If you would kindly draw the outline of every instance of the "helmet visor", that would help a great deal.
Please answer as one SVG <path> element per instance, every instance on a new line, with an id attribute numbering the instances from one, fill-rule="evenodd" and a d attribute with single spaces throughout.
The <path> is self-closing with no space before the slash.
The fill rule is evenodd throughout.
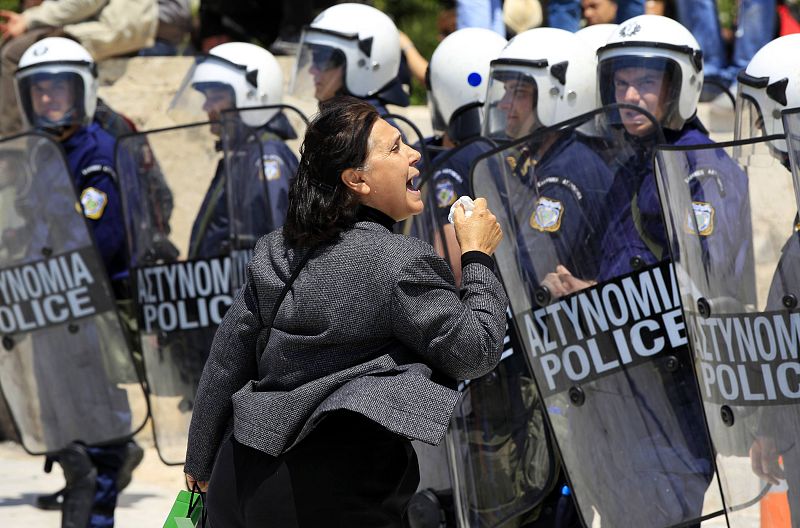
<path id="1" fill-rule="evenodd" d="M 289 91 L 291 96 L 302 100 L 323 102 L 345 91 L 346 56 L 342 50 L 336 47 L 308 42 L 305 34 L 299 49 L 291 86 Z"/>
<path id="2" fill-rule="evenodd" d="M 30 127 L 48 130 L 85 124 L 86 111 L 83 79 L 79 73 L 72 71 L 61 71 L 49 69 L 31 69 L 17 74 L 17 86 L 21 111 Z"/>
<path id="3" fill-rule="evenodd" d="M 736 117 L 734 133 L 735 140 L 745 140 L 767 135 L 765 120 L 758 103 L 751 96 L 744 94 L 740 90 L 737 96 L 736 109 Z"/>
<path id="4" fill-rule="evenodd" d="M 210 120 L 219 120 L 222 112 L 236 108 L 236 88 L 244 83 L 245 68 L 213 55 L 197 57 L 193 65 L 184 77 L 180 87 L 170 104 L 167 113 L 175 124 L 184 124 L 200 122 Z"/>
<path id="5" fill-rule="evenodd" d="M 529 134 L 541 126 L 536 112 L 538 93 L 537 85 L 534 79 L 530 74 L 519 71 L 501 69 L 492 71 L 490 78 L 485 106 L 485 112 L 484 135 L 497 140 L 513 140 Z"/>
<path id="6" fill-rule="evenodd" d="M 680 116 L 679 109 L 681 78 L 679 66 L 674 60 L 662 57 L 649 57 L 624 55 L 602 60 L 599 65 L 599 81 L 601 104 L 606 105 L 617 103 L 626 103 L 638 106 L 651 113 L 664 128 L 678 130 L 682 128 L 684 120 Z M 621 122 L 630 135 L 641 137 L 654 133 L 652 122 L 641 113 L 622 110 Z"/>
<path id="7" fill-rule="evenodd" d="M 736 113 L 734 131 L 734 140 L 748 140 L 783 132 L 782 123 L 780 113 L 777 117 L 769 114 L 765 115 L 757 100 L 750 95 L 744 93 L 740 84 L 736 102 Z M 749 165 L 763 167 L 772 165 L 773 159 L 764 158 L 764 154 L 768 152 L 781 163 L 788 164 L 786 140 L 774 140 L 767 143 L 768 149 L 755 149 L 755 145 L 747 144 L 737 144 L 733 150 L 733 155 L 736 159 L 744 161 Z"/>

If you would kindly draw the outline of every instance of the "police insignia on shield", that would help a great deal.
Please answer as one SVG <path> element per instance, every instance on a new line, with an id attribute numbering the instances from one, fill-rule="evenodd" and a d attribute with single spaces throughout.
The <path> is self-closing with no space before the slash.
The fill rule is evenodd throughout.
<path id="1" fill-rule="evenodd" d="M 709 203 L 705 202 L 693 201 L 692 206 L 694 217 L 694 222 L 691 215 L 687 215 L 687 223 L 686 228 L 689 233 L 694 234 L 698 234 L 702 236 L 709 236 L 714 232 L 715 212 L 714 207 Z"/>
<path id="2" fill-rule="evenodd" d="M 542 232 L 556 232 L 560 229 L 564 208 L 563 204 L 558 200 L 551 199 L 546 197 L 540 197 L 537 201 L 535 209 L 530 218 L 530 226 L 535 229 Z"/>

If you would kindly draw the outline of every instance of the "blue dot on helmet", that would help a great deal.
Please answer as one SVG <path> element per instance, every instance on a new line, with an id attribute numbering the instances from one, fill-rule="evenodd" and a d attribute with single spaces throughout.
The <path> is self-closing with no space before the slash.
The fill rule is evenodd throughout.
<path id="1" fill-rule="evenodd" d="M 471 72 L 468 76 L 467 80 L 470 86 L 475 87 L 479 86 L 480 85 L 482 81 L 482 77 L 479 73 L 475 72 Z"/>

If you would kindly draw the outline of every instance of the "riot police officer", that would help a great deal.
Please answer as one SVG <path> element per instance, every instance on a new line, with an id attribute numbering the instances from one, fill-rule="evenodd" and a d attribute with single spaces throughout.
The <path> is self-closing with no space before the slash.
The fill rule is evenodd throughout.
<path id="1" fill-rule="evenodd" d="M 593 229 L 603 230 L 598 216 L 589 219 L 610 184 L 611 174 L 603 159 L 591 150 L 578 124 L 563 126 L 566 122 L 594 109 L 595 99 L 594 59 L 590 49 L 570 32 L 546 28 L 528 31 L 513 38 L 492 62 L 485 106 L 485 138 L 507 147 L 494 156 L 482 156 L 472 175 L 472 185 L 494 188 L 504 203 L 498 205 L 510 220 L 519 267 L 529 276 L 529 284 L 538 284 L 537 271 L 554 271 L 557 265 L 583 259 L 578 254 Z M 461 471 L 468 519 L 476 524 L 573 525 L 569 487 L 558 485 L 560 472 L 549 442 L 549 435 L 542 421 L 545 411 L 538 397 L 531 370 L 516 335 L 527 330 L 511 323 L 507 355 L 494 372 L 478 380 L 471 380 L 465 391 L 464 407 L 470 406 L 453 428 L 452 437 L 470 457 Z M 544 204 L 564 205 L 557 219 L 542 214 Z M 450 198 L 448 186 L 437 191 L 437 195 Z"/>
<path id="2" fill-rule="evenodd" d="M 469 182 L 469 169 L 472 162 L 477 156 L 491 148 L 492 143 L 485 140 L 480 141 L 483 108 L 489 77 L 490 61 L 497 57 L 507 42 L 495 32 L 479 28 L 467 28 L 453 33 L 444 39 L 433 53 L 426 75 L 429 101 L 433 128 L 437 135 L 425 141 L 424 148 L 431 152 L 430 167 L 418 162 L 418 168 L 435 201 L 427 205 L 436 211 L 433 215 L 426 214 L 425 219 L 432 220 L 441 231 L 441 238 L 430 242 L 448 248 L 448 259 L 460 285 L 460 253 L 452 226 L 447 220 L 451 205 L 461 196 L 473 196 Z"/>
<path id="3" fill-rule="evenodd" d="M 401 62 L 401 54 L 399 34 L 395 25 L 389 17 L 377 9 L 363 4 L 346 3 L 333 6 L 323 11 L 304 30 L 290 90 L 291 95 L 323 102 L 337 95 L 350 95 L 368 101 L 383 115 L 387 114 L 385 104 L 408 106 L 409 98 L 398 76 Z"/>
<path id="4" fill-rule="evenodd" d="M 598 51 L 599 89 L 602 104 L 623 103 L 638 106 L 656 118 L 655 123 L 639 112 L 624 109 L 619 112 L 619 122 L 627 139 L 634 147 L 635 152 L 629 159 L 617 164 L 615 179 L 605 206 L 610 216 L 610 224 L 602 242 L 602 254 L 597 281 L 602 281 L 660 261 L 667 257 L 667 242 L 661 214 L 661 206 L 652 167 L 652 152 L 658 137 L 656 123 L 662 128 L 667 143 L 674 146 L 711 144 L 707 132 L 695 115 L 703 80 L 702 53 L 696 41 L 685 28 L 673 20 L 655 15 L 643 15 L 625 22 Z M 729 270 L 726 277 L 747 277 L 752 270 L 751 248 L 736 232 L 736 228 L 745 229 L 749 224 L 745 175 L 724 155 L 718 160 L 698 159 L 693 177 L 699 181 L 715 177 L 716 173 L 730 174 L 731 193 L 718 186 L 715 195 L 697 196 L 698 207 L 694 213 L 701 214 L 700 203 L 711 204 L 717 217 L 718 237 L 706 237 L 706 243 L 719 251 L 733 251 L 740 255 L 738 268 Z M 589 283 L 577 279 L 567 268 L 559 273 L 564 293 L 575 292 Z M 752 291 L 752 281 L 736 279 L 731 286 Z M 719 219 L 728 217 L 727 223 Z"/>
<path id="5" fill-rule="evenodd" d="M 787 139 L 772 139 L 768 144 L 770 154 L 797 178 L 798 172 L 798 148 L 797 137 L 800 106 L 800 81 L 795 74 L 794 59 L 800 50 L 800 35 L 794 34 L 778 38 L 768 43 L 755 54 L 744 71 L 738 75 L 739 90 L 737 95 L 735 137 L 737 141 L 762 136 L 785 135 Z M 800 417 L 792 401 L 787 405 L 773 405 L 761 407 L 749 451 L 753 472 L 761 479 L 775 486 L 785 479 L 788 489 L 788 498 L 792 527 L 800 524 L 800 453 L 796 441 L 800 428 Z M 797 307 L 791 301 L 796 298 L 800 287 L 800 221 L 795 217 L 793 226 L 782 226 L 785 232 L 792 232 L 780 251 L 765 303 L 759 303 L 757 307 L 770 313 L 792 311 Z M 776 173 L 770 180 L 776 185 L 784 184 L 788 188 L 788 178 L 780 179 Z"/>
<path id="6" fill-rule="evenodd" d="M 114 139 L 92 120 L 97 102 L 97 83 L 96 66 L 90 54 L 78 43 L 69 39 L 54 37 L 38 41 L 22 55 L 15 77 L 18 96 L 24 121 L 28 128 L 45 132 L 57 140 L 63 148 L 82 210 L 89 225 L 118 298 L 126 296 L 127 263 L 124 225 L 118 191 L 115 182 L 114 159 Z M 64 471 L 67 486 L 63 492 L 62 526 L 78 528 L 108 526 L 113 523 L 113 514 L 120 485 L 120 471 L 124 464 L 136 465 L 142 458 L 142 450 L 129 442 L 100 446 L 90 446 L 74 442 L 55 455 Z"/>
<path id="7" fill-rule="evenodd" d="M 661 140 L 659 127 L 670 145 L 677 146 L 713 144 L 695 114 L 703 82 L 702 53 L 694 37 L 680 24 L 664 17 L 645 15 L 623 22 L 598 52 L 599 90 L 603 104 L 625 103 L 639 108 L 617 109 L 616 127 L 630 145 L 633 154 L 616 166 L 614 182 L 605 205 L 610 219 L 601 243 L 596 282 L 577 279 L 567 268 L 558 271 L 563 293 L 569 293 L 639 271 L 667 260 L 667 239 L 653 166 L 653 148 Z M 677 340 L 667 362 L 657 359 L 650 368 L 629 371 L 620 378 L 609 377 L 597 382 L 596 388 L 608 396 L 598 402 L 607 409 L 615 399 L 630 392 L 631 407 L 643 409 L 640 422 L 628 413 L 586 416 L 586 421 L 595 421 L 590 430 L 607 431 L 612 443 L 632 442 L 619 462 L 604 460 L 598 464 L 598 472 L 612 474 L 612 465 L 624 475 L 614 492 L 634 503 L 665 491 L 671 495 L 662 507 L 650 511 L 633 508 L 623 511 L 596 489 L 586 489 L 584 500 L 594 495 L 601 518 L 610 518 L 612 525 L 624 519 L 632 525 L 645 522 L 660 526 L 701 519 L 704 496 L 713 473 L 712 456 L 706 435 L 703 415 L 693 375 L 693 364 L 686 345 Z M 730 269 L 719 269 L 719 282 L 727 284 L 729 290 L 752 291 L 752 249 L 743 233 L 750 229 L 746 177 L 736 164 L 719 149 L 688 155 L 694 219 L 686 222 L 711 254 L 739 255 Z M 640 468 L 641 481 L 629 473 Z M 626 427 L 625 440 L 619 434 Z"/>
<path id="8" fill-rule="evenodd" d="M 288 204 L 288 182 L 297 169 L 297 158 L 284 142 L 297 137 L 292 125 L 280 106 L 282 101 L 283 77 L 279 64 L 269 51 L 252 44 L 235 42 L 220 45 L 210 50 L 209 54 L 198 58 L 195 67 L 187 76 L 186 90 L 196 90 L 204 96 L 203 109 L 211 123 L 211 132 L 221 139 L 219 146 L 225 150 L 225 160 L 220 161 L 192 228 L 188 258 L 208 257 L 228 252 L 231 238 L 242 249 L 253 248 L 258 237 L 282 226 Z M 241 190 L 232 199 L 236 215 L 229 214 L 228 194 L 226 190 L 226 176 L 235 180 L 229 183 Z M 192 100 L 190 94 L 179 93 L 173 106 L 181 105 L 180 99 Z"/>
<path id="9" fill-rule="evenodd" d="M 506 194 L 519 241 L 523 270 L 532 275 L 531 284 L 547 281 L 554 294 L 561 294 L 558 281 L 549 282 L 549 275 L 537 276 L 534 269 L 556 271 L 560 265 L 575 269 L 580 276 L 593 277 L 597 266 L 594 256 L 605 228 L 606 216 L 602 206 L 613 177 L 604 160 L 593 150 L 575 127 L 550 132 L 545 129 L 595 109 L 595 62 L 589 46 L 573 33 L 551 28 L 537 28 L 515 36 L 492 64 L 490 85 L 486 105 L 487 116 L 485 134 L 498 140 L 514 141 L 539 130 L 532 141 L 516 142 L 505 157 L 508 173 Z"/>

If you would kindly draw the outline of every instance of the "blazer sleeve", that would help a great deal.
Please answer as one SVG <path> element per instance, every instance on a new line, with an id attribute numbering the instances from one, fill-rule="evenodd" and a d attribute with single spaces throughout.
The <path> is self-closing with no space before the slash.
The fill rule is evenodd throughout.
<path id="1" fill-rule="evenodd" d="M 257 378 L 256 343 L 262 327 L 258 309 L 258 299 L 249 267 L 248 276 L 245 284 L 224 317 L 215 335 L 208 360 L 205 365 L 198 387 L 191 420 L 185 466 L 184 471 L 198 480 L 209 480 L 216 454 L 223 440 L 232 416 L 232 395 L 246 384 L 249 380 Z"/>
<path id="2" fill-rule="evenodd" d="M 499 280 L 490 269 L 479 263 L 466 264 L 462 272 L 462 288 L 459 296 L 454 285 L 452 273 L 446 262 L 435 254 L 425 254 L 410 260 L 400 271 L 394 290 L 392 303 L 394 334 L 407 346 L 423 357 L 426 363 L 447 376 L 458 379 L 472 379 L 486 374 L 496 366 L 501 356 L 506 326 L 507 297 Z"/>

